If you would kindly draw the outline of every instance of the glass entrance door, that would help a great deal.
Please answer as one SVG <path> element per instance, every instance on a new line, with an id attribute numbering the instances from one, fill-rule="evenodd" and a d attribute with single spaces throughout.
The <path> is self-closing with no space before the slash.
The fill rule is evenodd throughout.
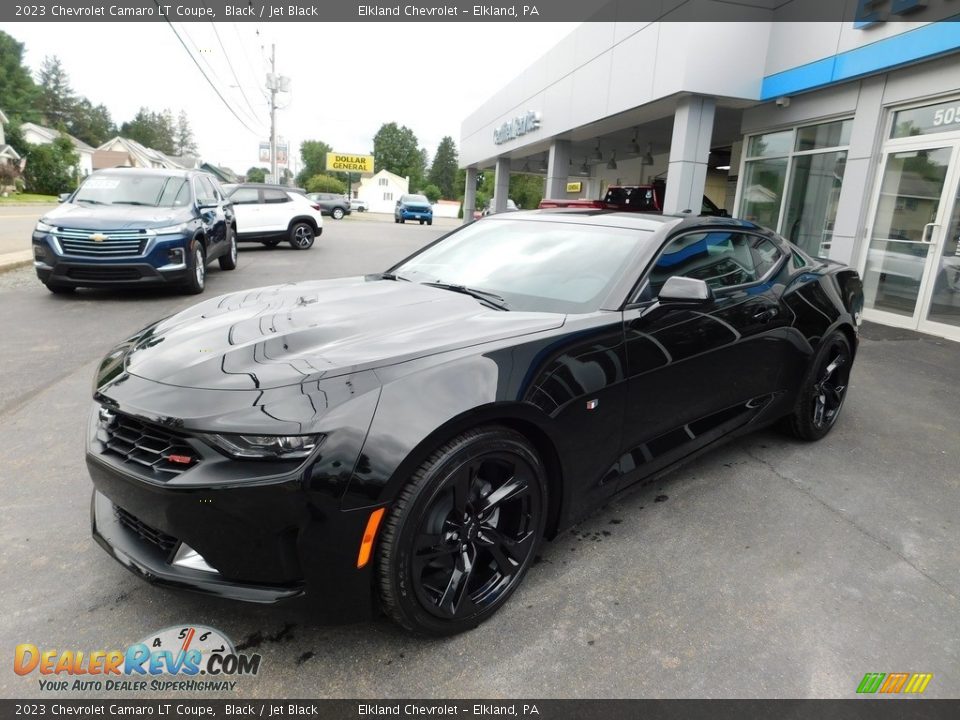
<path id="1" fill-rule="evenodd" d="M 954 185 L 956 189 L 951 200 L 951 208 L 946 215 L 945 231 L 931 252 L 934 259 L 931 265 L 926 317 L 920 329 L 960 339 L 960 178 L 955 178 Z M 960 176 L 960 168 L 956 174 Z"/>
<path id="2" fill-rule="evenodd" d="M 957 280 L 957 273 L 951 274 L 955 267 L 960 273 L 960 256 L 948 255 L 944 240 L 945 220 L 951 217 L 956 187 L 953 177 L 956 173 L 960 143 L 933 143 L 918 138 L 911 141 L 901 141 L 887 150 L 884 156 L 863 275 L 865 302 L 865 318 L 899 326 L 919 328 L 926 318 L 927 303 L 931 295 L 929 287 L 934 264 L 945 263 L 948 269 L 942 292 L 932 294 L 939 299 L 937 318 L 949 310 L 960 321 L 960 305 L 954 305 L 958 295 L 949 284 Z"/>

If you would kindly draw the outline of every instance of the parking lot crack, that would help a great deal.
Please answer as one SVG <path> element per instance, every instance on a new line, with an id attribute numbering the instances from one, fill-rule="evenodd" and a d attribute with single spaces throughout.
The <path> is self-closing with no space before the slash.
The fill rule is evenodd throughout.
<path id="1" fill-rule="evenodd" d="M 744 448 L 744 453 L 749 457 L 769 469 L 774 475 L 817 503 L 852 527 L 858 532 L 875 543 L 892 553 L 914 570 L 945 593 L 952 600 L 957 601 L 957 595 L 954 591 L 902 553 L 885 540 L 860 524 L 841 510 L 831 505 L 795 479 L 781 472 L 769 461 L 757 455 L 748 448 Z"/>

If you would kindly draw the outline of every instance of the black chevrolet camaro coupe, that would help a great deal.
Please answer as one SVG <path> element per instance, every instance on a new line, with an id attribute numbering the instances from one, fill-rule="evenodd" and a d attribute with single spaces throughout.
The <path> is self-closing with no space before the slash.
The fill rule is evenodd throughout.
<path id="1" fill-rule="evenodd" d="M 214 298 L 149 326 L 112 349 L 98 369 L 88 435 L 87 462 L 95 487 L 92 505 L 94 538 L 120 562 L 149 581 L 247 601 L 271 603 L 306 594 L 318 617 L 347 621 L 381 609 L 407 629 L 443 636 L 474 627 L 501 607 L 520 583 L 541 543 L 634 483 L 651 479 L 721 441 L 777 421 L 803 440 L 818 440 L 831 430 L 842 408 L 856 347 L 863 288 L 857 273 L 841 264 L 808 256 L 779 236 L 740 220 L 558 210 L 494 215 L 454 231 L 381 274 L 252 289 Z"/>

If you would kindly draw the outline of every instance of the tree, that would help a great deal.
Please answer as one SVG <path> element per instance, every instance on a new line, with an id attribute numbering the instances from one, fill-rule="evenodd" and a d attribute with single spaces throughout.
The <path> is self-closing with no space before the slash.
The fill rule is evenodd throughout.
<path id="1" fill-rule="evenodd" d="M 342 194 L 346 194 L 346 186 L 339 179 L 327 174 L 317 174 L 307 180 L 304 186 L 307 191 L 311 193 L 316 192 L 322 192 Z"/>
<path id="2" fill-rule="evenodd" d="M 296 178 L 297 185 L 305 187 L 310 179 L 316 175 L 325 174 L 327 152 L 332 152 L 332 146 L 320 140 L 304 140 L 300 146 L 300 151 L 302 167 Z"/>
<path id="3" fill-rule="evenodd" d="M 85 96 L 75 103 L 70 121 L 67 126 L 68 132 L 89 145 L 96 147 L 100 145 L 117 134 L 117 129 L 111 118 L 110 113 L 104 105 L 93 106 Z"/>
<path id="4" fill-rule="evenodd" d="M 444 198 L 453 199 L 458 197 L 458 193 L 462 195 L 463 190 L 461 181 L 461 187 L 457 188 L 458 164 L 458 159 L 456 146 L 452 137 L 446 136 L 440 141 L 431 166 L 428 177 L 429 182 L 439 188 Z"/>
<path id="5" fill-rule="evenodd" d="M 31 146 L 27 158 L 24 176 L 27 189 L 36 193 L 52 195 L 73 190 L 77 184 L 77 169 L 79 158 L 70 139 L 61 135 L 53 143 L 49 144 Z"/>
<path id="6" fill-rule="evenodd" d="M 441 190 L 435 184 L 428 184 L 423 188 L 422 192 L 432 204 L 437 202 L 442 196 Z"/>
<path id="7" fill-rule="evenodd" d="M 528 174 L 515 174 L 510 176 L 508 197 L 513 200 L 521 209 L 536 209 L 543 198 L 544 180 L 541 176 Z"/>
<path id="8" fill-rule="evenodd" d="M 151 111 L 144 107 L 141 107 L 134 119 L 122 124 L 120 131 L 123 136 L 136 141 L 146 146 L 171 155 L 176 153 L 175 128 L 171 112 L 167 109 L 160 113 Z"/>
<path id="9" fill-rule="evenodd" d="M 45 57 L 39 75 L 40 94 L 38 100 L 38 107 L 46 125 L 52 127 L 68 124 L 71 120 L 77 99 L 70 85 L 68 75 L 64 69 L 60 59 L 56 55 Z"/>
<path id="10" fill-rule="evenodd" d="M 382 125 L 374 137 L 375 172 L 385 169 L 401 177 L 410 177 L 410 190 L 414 191 L 422 185 L 424 172 L 423 159 L 416 137 L 412 130 L 404 126 L 398 126 L 394 121 Z"/>
<path id="11" fill-rule="evenodd" d="M 18 42 L 6 32 L 0 31 L 0 107 L 12 121 L 15 116 L 24 121 L 36 121 L 40 119 L 35 107 L 39 96 L 39 90 L 34 81 L 30 70 L 23 62 L 23 44 Z"/>
<path id="12" fill-rule="evenodd" d="M 254 166 L 248 169 L 245 175 L 246 182 L 259 183 L 265 182 L 266 176 L 269 171 L 267 168 L 262 168 Z"/>
<path id="13" fill-rule="evenodd" d="M 181 110 L 178 118 L 176 130 L 175 143 L 177 147 L 176 155 L 197 154 L 198 150 L 189 122 L 187 114 L 184 110 Z"/>

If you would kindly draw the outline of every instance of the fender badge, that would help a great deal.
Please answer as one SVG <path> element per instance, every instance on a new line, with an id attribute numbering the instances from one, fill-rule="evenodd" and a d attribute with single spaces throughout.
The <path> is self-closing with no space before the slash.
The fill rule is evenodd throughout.
<path id="1" fill-rule="evenodd" d="M 586 410 L 593 410 L 597 408 L 599 404 L 599 399 L 591 399 L 586 402 Z"/>

